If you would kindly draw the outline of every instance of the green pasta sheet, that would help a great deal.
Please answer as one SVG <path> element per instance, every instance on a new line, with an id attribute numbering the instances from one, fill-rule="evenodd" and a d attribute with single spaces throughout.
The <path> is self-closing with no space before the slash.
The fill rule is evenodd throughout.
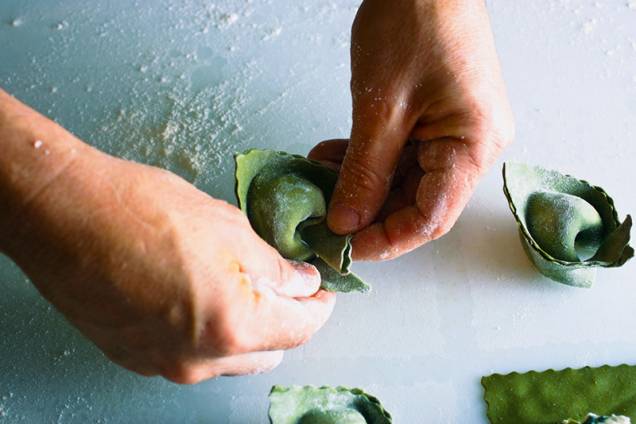
<path id="1" fill-rule="evenodd" d="M 271 150 L 251 149 L 236 156 L 236 194 L 240 209 L 246 213 L 255 231 L 286 258 L 303 261 L 309 261 L 317 267 L 321 274 L 323 288 L 332 291 L 348 292 L 355 291 L 364 292 L 369 290 L 369 286 L 354 274 L 350 272 L 351 261 L 351 235 L 338 235 L 330 231 L 326 224 L 327 206 L 337 179 L 337 173 L 319 163 L 300 156 Z"/>
<path id="2" fill-rule="evenodd" d="M 584 421 L 589 412 L 609 416 L 613 414 L 627 416 L 633 420 L 636 416 L 636 365 L 607 366 L 596 368 L 587 367 L 579 369 L 551 370 L 541 372 L 532 371 L 525 373 L 495 374 L 482 378 L 481 382 L 485 390 L 485 400 L 487 404 L 487 414 L 491 424 L 559 424 L 568 419 Z"/>
<path id="3" fill-rule="evenodd" d="M 270 424 L 392 424 L 391 414 L 385 410 L 378 399 L 358 388 L 334 387 L 297 386 L 285 387 L 276 385 L 272 389 L 269 396 L 270 403 L 269 416 Z"/>
<path id="4" fill-rule="evenodd" d="M 629 214 L 621 224 L 612 198 L 601 188 L 570 176 L 536 166 L 514 163 L 506 163 L 503 168 L 504 190 L 511 210 L 518 224 L 523 247 L 531 260 L 542 274 L 558 282 L 579 287 L 590 287 L 595 279 L 597 267 L 617 267 L 622 265 L 634 255 L 634 250 L 629 244 L 632 221 Z"/>

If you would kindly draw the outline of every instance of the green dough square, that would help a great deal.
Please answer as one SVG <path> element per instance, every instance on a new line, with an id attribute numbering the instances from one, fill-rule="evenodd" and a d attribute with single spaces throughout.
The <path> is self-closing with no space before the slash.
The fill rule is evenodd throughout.
<path id="1" fill-rule="evenodd" d="M 487 404 L 487 415 L 491 424 L 559 424 L 570 418 L 582 421 L 590 411 L 599 415 L 622 415 L 636 420 L 636 366 L 623 365 L 617 366 L 606 366 L 596 368 L 586 367 L 579 369 L 565 369 L 560 371 L 550 370 L 542 372 L 531 371 L 523 374 L 514 372 L 506 375 L 494 374 L 481 379 L 485 391 L 484 397 Z"/>

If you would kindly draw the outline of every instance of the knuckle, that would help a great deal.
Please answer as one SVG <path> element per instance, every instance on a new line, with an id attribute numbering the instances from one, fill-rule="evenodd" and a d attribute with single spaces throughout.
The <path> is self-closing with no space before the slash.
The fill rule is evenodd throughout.
<path id="1" fill-rule="evenodd" d="M 214 343 L 216 352 L 220 355 L 225 356 L 230 356 L 246 352 L 249 350 L 247 340 L 241 327 L 235 321 L 228 317 L 223 317 L 213 324 L 214 339 L 217 343 Z"/>
<path id="2" fill-rule="evenodd" d="M 226 356 L 234 355 L 246 352 L 248 349 L 243 337 L 240 336 L 238 331 L 234 330 L 229 330 L 225 332 L 222 346 L 221 347 L 221 352 Z"/>
<path id="3" fill-rule="evenodd" d="M 384 188 L 388 187 L 389 179 L 378 171 L 380 167 L 379 161 L 373 157 L 368 155 L 362 148 L 357 148 L 352 146 L 347 153 L 347 159 L 343 167 L 343 178 L 351 189 L 351 191 L 357 192 L 361 191 L 368 192 L 376 191 L 378 186 Z"/>
<path id="4" fill-rule="evenodd" d="M 502 149 L 511 143 L 515 136 L 515 126 L 514 117 L 509 106 L 506 105 L 502 106 L 501 105 L 488 108 L 483 106 L 475 108 L 472 123 L 474 133 L 477 140 L 493 141 L 498 147 Z"/>
<path id="5" fill-rule="evenodd" d="M 472 134 L 472 138 L 479 141 L 484 140 L 490 139 L 494 128 L 492 114 L 488 111 L 478 107 L 479 108 L 475 108 L 469 119 L 469 127 Z"/>
<path id="6" fill-rule="evenodd" d="M 509 119 L 495 120 L 490 113 L 485 113 L 482 111 L 475 114 L 471 119 L 470 126 L 471 140 L 468 159 L 479 174 L 489 168 L 496 160 L 501 151 L 513 141 L 515 132 L 513 120 Z"/>

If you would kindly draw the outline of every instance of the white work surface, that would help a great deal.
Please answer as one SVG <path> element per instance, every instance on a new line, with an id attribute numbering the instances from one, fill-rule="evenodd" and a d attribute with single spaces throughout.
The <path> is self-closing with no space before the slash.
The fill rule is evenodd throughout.
<path id="1" fill-rule="evenodd" d="M 636 362 L 636 301 L 635 260 L 620 269 L 600 271 L 593 289 L 575 289 L 541 278 L 525 256 L 503 193 L 499 162 L 483 180 L 451 234 L 393 262 L 353 266 L 373 287 L 373 293 L 340 295 L 332 319 L 307 345 L 288 353 L 282 365 L 270 374 L 239 378 L 222 378 L 193 386 L 178 386 L 158 378 L 140 378 L 111 364 L 38 295 L 24 276 L 6 257 L 0 260 L 0 423 L 266 423 L 267 395 L 272 384 L 357 385 L 378 396 L 399 423 L 486 423 L 480 377 L 495 372 Z M 213 195 L 232 200 L 232 153 L 255 146 L 306 153 L 316 141 L 349 135 L 350 121 L 348 34 L 358 1 L 174 1 L 98 1 L 3 0 L 0 4 L 0 85 L 96 146 L 114 154 L 171 168 Z M 636 213 L 636 2 L 632 0 L 492 0 L 487 2 L 517 124 L 517 140 L 502 157 L 558 169 L 604 187 L 615 198 L 619 214 Z"/>

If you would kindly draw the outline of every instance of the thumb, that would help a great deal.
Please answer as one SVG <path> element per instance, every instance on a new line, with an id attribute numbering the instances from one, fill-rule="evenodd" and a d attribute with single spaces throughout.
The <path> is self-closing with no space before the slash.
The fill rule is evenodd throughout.
<path id="1" fill-rule="evenodd" d="M 382 207 L 390 188 L 392 176 L 395 170 L 410 130 L 406 128 L 401 112 L 386 105 L 372 102 L 370 105 L 358 106 L 354 104 L 352 133 L 341 168 L 339 178 L 332 196 L 327 221 L 329 228 L 337 234 L 346 234 L 355 232 L 369 225 Z"/>
<path id="2" fill-rule="evenodd" d="M 273 247 L 258 236 L 251 227 L 246 227 L 247 237 L 234 245 L 237 249 L 235 255 L 240 258 L 237 271 L 248 275 L 254 285 L 267 287 L 279 296 L 294 298 L 310 297 L 318 292 L 321 284 L 321 277 L 319 271 L 311 264 L 299 261 L 287 260 Z"/>
<path id="3" fill-rule="evenodd" d="M 310 297 L 317 293 L 320 288 L 321 282 L 321 276 L 317 269 L 311 264 L 299 261 L 289 261 L 281 259 L 284 263 L 279 264 L 281 275 L 277 282 L 274 283 L 272 288 L 280 296 L 284 296 L 294 298 L 299 298 Z"/>

